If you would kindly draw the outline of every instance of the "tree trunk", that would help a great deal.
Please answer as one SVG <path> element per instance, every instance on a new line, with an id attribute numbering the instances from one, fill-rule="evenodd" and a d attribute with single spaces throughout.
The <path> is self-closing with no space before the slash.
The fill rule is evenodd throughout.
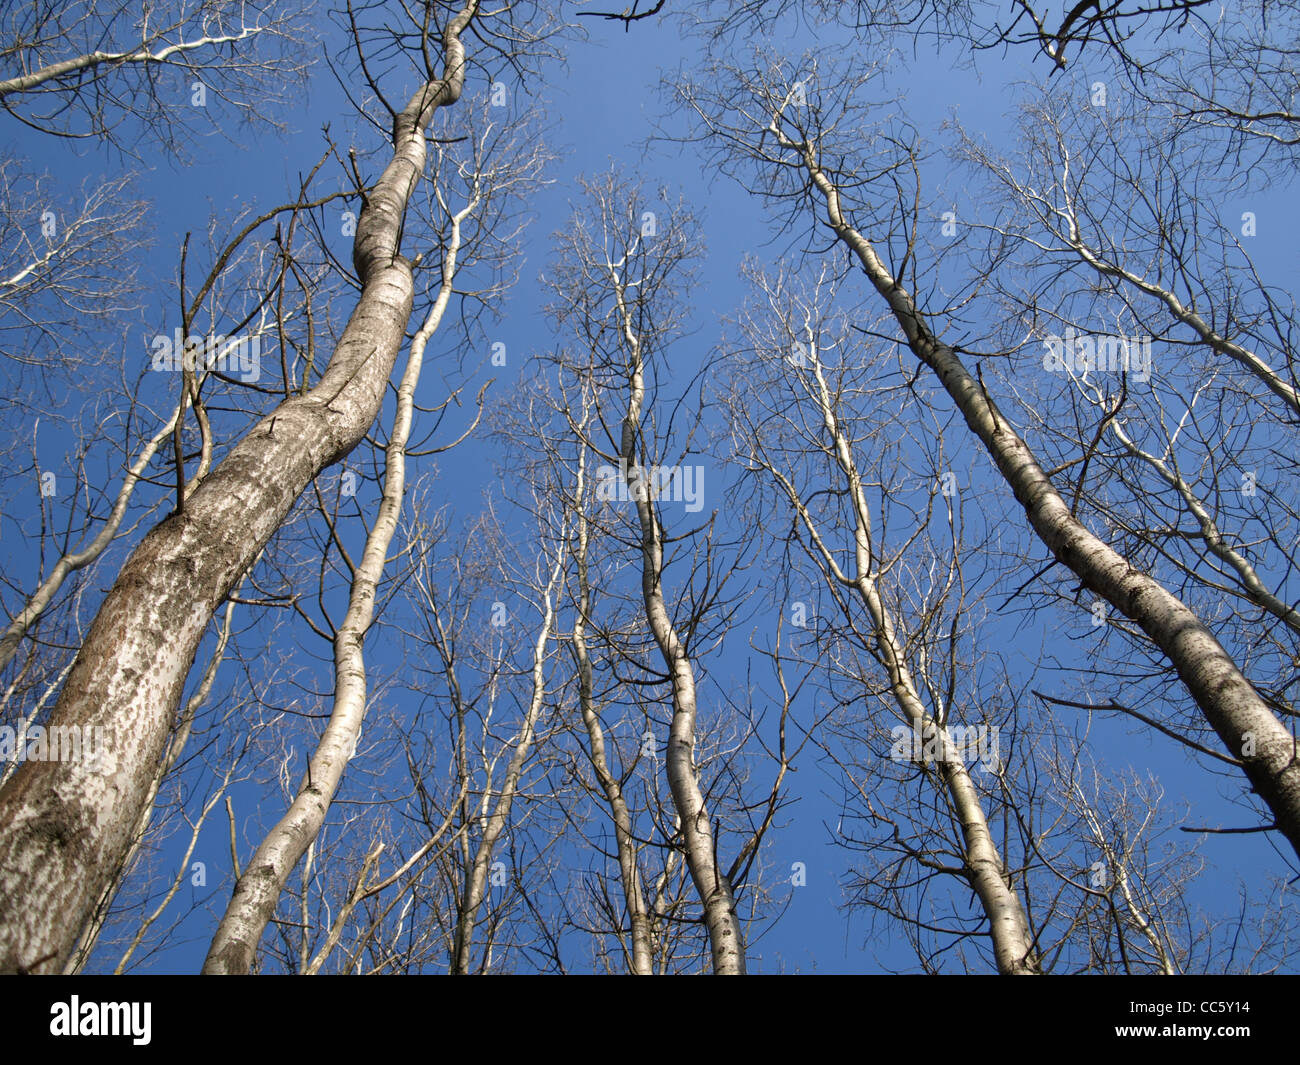
<path id="1" fill-rule="evenodd" d="M 714 974 L 745 974 L 743 941 L 731 884 L 719 865 L 710 820 L 694 762 L 697 705 L 693 665 L 672 623 L 662 590 L 663 554 L 662 532 L 653 502 L 642 481 L 638 487 L 636 451 L 645 392 L 642 350 L 625 299 L 621 280 L 613 278 L 620 325 L 629 350 L 630 368 L 627 414 L 623 423 L 620 454 L 631 497 L 635 500 L 641 531 L 642 590 L 646 619 L 671 677 L 673 709 L 665 768 L 676 811 L 680 818 L 687 864 L 704 909 L 704 922 L 709 934 Z"/>
<path id="2" fill-rule="evenodd" d="M 331 717 L 312 757 L 308 774 L 288 811 L 268 833 L 238 883 L 212 941 L 202 972 L 209 975 L 247 973 L 252 966 L 257 944 L 276 907 L 289 874 L 318 835 L 343 774 L 355 750 L 366 710 L 365 635 L 373 620 L 374 603 L 404 499 L 406 447 L 414 414 L 415 394 L 428 341 L 438 329 L 450 299 L 460 243 L 461 223 L 469 207 L 452 218 L 452 232 L 442 265 L 443 281 L 433 307 L 412 342 L 408 364 L 398 389 L 394 423 L 387 451 L 383 499 L 351 586 L 349 609 L 335 637 L 335 695 Z"/>
<path id="3" fill-rule="evenodd" d="M 588 735 L 590 761 L 607 800 L 614 829 L 623 892 L 631 929 L 630 972 L 635 975 L 653 975 L 652 927 L 639 871 L 639 853 L 631 815 L 620 782 L 610 770 L 605 737 L 594 695 L 593 669 L 586 639 L 586 624 L 591 612 L 592 600 L 588 572 L 588 525 L 583 489 L 586 449 L 582 447 L 578 462 L 578 485 L 575 495 L 577 514 L 577 540 L 576 557 L 579 597 L 573 625 L 573 642 L 579 677 L 579 706 Z"/>
<path id="4" fill-rule="evenodd" d="M 841 209 L 838 189 L 805 146 L 798 146 L 774 129 L 785 148 L 800 150 L 804 168 L 825 200 L 827 220 L 838 238 L 857 259 L 878 293 L 886 300 L 914 355 L 932 370 L 990 454 L 1042 542 L 1091 589 L 1137 623 L 1163 651 L 1231 755 L 1239 760 L 1253 787 L 1273 813 L 1276 826 L 1300 856 L 1300 761 L 1295 738 L 1270 710 L 1207 626 L 1177 597 L 1150 576 L 1133 568 L 1129 562 L 1076 519 L 1031 451 L 953 350 L 933 334 L 909 292 L 893 277 L 868 240 L 846 220 Z"/>
<path id="5" fill-rule="evenodd" d="M 98 767 L 76 762 L 28 762 L 0 794 L 0 971 L 59 971 L 111 874 L 126 855 L 199 643 L 213 613 L 276 530 L 313 476 L 346 456 L 375 421 L 414 302 L 411 266 L 398 252 L 406 204 L 425 166 L 425 131 L 437 108 L 455 103 L 463 86 L 465 57 L 460 35 L 476 12 L 478 0 L 469 0 L 444 30 L 444 76 L 422 86 L 394 121 L 393 154 L 358 221 L 353 258 L 362 287 L 357 305 L 320 383 L 302 396 L 291 398 L 254 426 L 176 512 L 153 529 L 128 559 L 95 618 L 52 715 L 50 725 L 104 727 L 110 740 Z"/>

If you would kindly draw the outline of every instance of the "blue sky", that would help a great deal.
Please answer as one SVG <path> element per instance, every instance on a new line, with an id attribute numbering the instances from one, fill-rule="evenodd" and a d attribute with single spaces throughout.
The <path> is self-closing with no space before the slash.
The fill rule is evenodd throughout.
<path id="1" fill-rule="evenodd" d="M 649 138 L 665 120 L 661 78 L 698 58 L 699 42 L 683 38 L 675 21 L 647 20 L 627 31 L 597 20 L 585 20 L 588 38 L 567 44 L 567 67 L 549 66 L 541 80 L 523 86 L 508 81 L 512 109 L 536 101 L 548 120 L 547 145 L 558 156 L 546 175 L 550 183 L 527 202 L 534 218 L 518 248 L 519 282 L 499 307 L 501 316 L 468 344 L 447 328 L 434 340 L 420 398 L 437 402 L 442 380 L 465 378 L 470 396 L 490 377 L 498 378 L 492 395 L 507 393 L 529 356 L 553 348 L 558 338 L 542 309 L 548 297 L 538 278 L 552 252 L 551 233 L 567 224 L 578 175 L 595 175 L 616 162 L 652 190 L 666 186 L 698 212 L 708 248 L 692 298 L 692 327 L 670 353 L 676 381 L 685 382 L 716 355 L 730 333 L 724 322 L 746 299 L 739 266 L 748 255 L 772 262 L 787 249 L 787 241 L 769 242 L 774 218 L 726 177 L 710 173 L 693 147 Z M 321 128 L 327 122 L 340 145 L 376 146 L 373 130 L 357 132 L 348 104 L 324 67 L 317 67 L 302 105 L 284 118 L 292 130 L 283 138 L 228 129 L 229 138 L 204 137 L 183 167 L 145 147 L 142 161 L 114 165 L 99 152 L 72 153 L 67 145 L 8 124 L 3 133 L 8 151 L 55 175 L 58 187 L 72 191 L 83 179 L 127 171 L 136 193 L 150 201 L 144 311 L 135 326 L 143 361 L 149 336 L 175 326 L 175 275 L 184 233 L 203 234 L 210 216 L 228 221 L 238 209 L 287 201 L 322 151 Z M 764 848 L 765 880 L 783 914 L 753 947 L 752 971 L 849 972 L 915 968 L 914 956 L 901 937 L 843 908 L 847 872 L 858 859 L 833 842 L 843 811 L 838 783 L 810 757 L 790 783 L 790 805 Z M 955 46 L 937 53 L 924 41 L 897 57 L 886 85 L 935 153 L 922 171 L 927 203 L 975 211 L 961 171 L 942 162 L 943 120 L 954 117 L 1002 149 L 1017 136 L 1016 83 L 1041 83 L 1047 70 L 1030 49 L 982 53 L 972 67 Z M 1185 801 L 1192 825 L 1240 824 L 1244 813 L 1229 803 L 1238 781 L 1211 776 L 1170 741 L 1113 719 L 1097 719 L 1087 743 L 1107 775 L 1132 769 L 1157 776 L 1172 814 Z M 1087 620 L 1050 607 L 1029 615 L 990 608 L 980 642 L 1003 653 L 1022 682 L 1040 665 L 1035 681 L 1068 698 L 1091 687 Z M 1208 836 L 1200 851 L 1209 864 L 1188 896 L 1211 913 L 1233 916 L 1241 889 L 1258 898 L 1265 878 L 1293 871 L 1266 838 L 1249 836 Z M 1298 261 L 1288 237 L 1295 217 L 1289 187 L 1275 186 L 1217 206 L 1227 221 L 1253 209 L 1262 220 L 1251 252 L 1265 277 L 1292 286 Z M 761 564 L 744 577 L 749 603 L 740 629 L 704 664 L 703 713 L 745 684 L 750 636 L 761 643 L 774 628 L 775 614 L 754 582 L 765 575 Z M 449 455 L 416 465 L 459 521 L 468 521 L 484 491 L 492 488 L 497 454 L 481 435 Z M 147 971 L 196 971 L 202 961 L 214 916 L 201 905 L 141 966 Z M 1007 488 L 991 480 L 972 439 L 951 436 L 983 499 L 972 528 L 991 532 L 1020 513 Z M 258 783 L 234 788 L 243 836 L 243 861 L 283 807 L 278 788 Z M 284 656 L 318 688 L 329 687 L 323 645 L 298 631 L 267 651 L 268 661 Z M 32 564 L 34 512 L 16 503 L 5 509 L 3 548 L 11 575 Z M 208 821 L 194 854 L 217 870 L 229 869 L 228 826 L 221 812 Z M 399 638 L 380 628 L 367 648 L 375 677 L 403 675 Z M 48 421 L 37 442 L 41 469 L 59 469 L 67 460 L 68 436 Z M 793 51 L 810 44 L 850 58 L 860 46 L 847 31 L 831 28 L 818 41 L 804 33 L 790 42 Z M 181 888 L 219 914 L 227 888 L 192 889 Z M 725 505 L 721 470 L 709 469 L 707 509 Z M 1081 68 L 1063 76 L 1083 95 L 1097 74 Z M 505 371 L 489 365 L 490 346 L 499 341 L 509 354 Z M 178 861 L 181 834 L 163 843 L 160 861 Z M 1031 558 L 1042 562 L 1045 549 L 1014 530 Z M 358 548 L 365 531 L 355 521 L 344 529 L 349 545 Z M 796 862 L 806 863 L 807 886 L 788 886 Z M 338 233 L 330 248 L 346 261 L 349 240 Z M 927 255 L 939 249 L 937 205 Z M 112 573 L 103 569 L 89 595 L 91 603 Z M 340 797 L 357 799 L 351 769 Z M 371 460 L 358 449 L 348 467 Z M 396 713 L 414 705 L 394 696 Z M 146 374 L 145 390 L 161 384 Z M 129 338 L 124 363 L 133 366 Z M 373 483 L 360 496 L 373 501 Z"/>

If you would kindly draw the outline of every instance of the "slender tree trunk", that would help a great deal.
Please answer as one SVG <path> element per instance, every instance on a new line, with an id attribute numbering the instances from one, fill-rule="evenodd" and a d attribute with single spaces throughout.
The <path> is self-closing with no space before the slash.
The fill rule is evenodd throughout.
<path id="1" fill-rule="evenodd" d="M 680 816 L 687 864 L 704 909 L 704 921 L 710 940 L 714 974 L 745 974 L 744 947 L 732 887 L 717 860 L 712 827 L 694 762 L 697 705 L 693 665 L 672 623 L 662 590 L 663 554 L 662 532 L 653 502 L 637 472 L 637 444 L 645 392 L 642 350 L 619 277 L 612 272 L 620 326 L 628 349 L 630 365 L 628 406 L 622 428 L 620 455 L 631 496 L 635 501 L 642 537 L 642 592 L 647 621 L 670 675 L 674 710 L 666 758 L 666 770 L 676 812 Z"/>
<path id="2" fill-rule="evenodd" d="M 311 759 L 309 771 L 291 807 L 267 835 L 240 878 L 212 941 L 202 972 L 211 975 L 245 973 L 251 968 L 258 942 L 275 909 L 289 875 L 318 834 L 361 732 L 366 706 L 366 683 L 363 644 L 372 619 L 378 587 L 401 510 L 405 487 L 405 453 L 414 413 L 415 392 L 421 373 L 425 348 L 439 326 L 450 298 L 460 244 L 461 223 L 473 205 L 453 216 L 450 241 L 442 263 L 443 281 L 432 308 L 412 342 L 408 364 L 398 389 L 394 423 L 387 451 L 383 499 L 352 583 L 349 608 L 335 638 L 335 695 L 331 718 Z"/>
<path id="3" fill-rule="evenodd" d="M 126 475 L 109 516 L 96 536 L 81 550 L 64 554 L 0 636 L 0 669 L 6 667 L 16 654 L 24 637 L 42 616 L 70 574 L 89 565 L 98 559 L 116 536 L 136 486 L 162 443 L 171 437 L 177 421 L 188 406 L 188 395 L 184 403 L 179 404 L 166 425 L 155 434 L 142 449 Z"/>
<path id="4" fill-rule="evenodd" d="M 1005 975 L 1029 975 L 1041 973 L 1032 932 L 1019 896 L 1005 880 L 1003 862 L 992 835 L 980 797 L 951 740 L 945 723 L 936 719 L 925 706 L 905 655 L 906 642 L 899 634 L 891 611 L 880 593 L 871 532 L 871 516 L 850 438 L 836 412 L 835 400 L 814 347 L 809 391 L 830 443 L 829 451 L 843 478 L 839 487 L 853 511 L 854 570 L 845 572 L 818 529 L 811 512 L 792 480 L 761 457 L 754 459 L 773 476 L 809 534 L 809 551 L 817 555 L 829 579 L 854 590 L 866 610 L 879 648 L 875 653 L 889 677 L 891 697 L 916 735 L 930 742 L 937 738 L 942 754 L 937 760 L 943 786 L 963 829 L 965 875 L 979 898 L 989 925 L 998 972 Z"/>
<path id="5" fill-rule="evenodd" d="M 934 372 L 994 461 L 1043 543 L 1090 588 L 1135 622 L 1164 652 L 1209 722 L 1275 817 L 1274 824 L 1300 856 L 1300 755 L 1295 738 L 1267 706 L 1207 626 L 1180 599 L 1147 574 L 1140 571 L 1075 518 L 1030 449 L 954 351 L 933 334 L 909 292 L 893 277 L 868 240 L 846 220 L 841 208 L 838 188 L 817 162 L 808 145 L 797 145 L 773 125 L 769 129 L 786 148 L 799 152 L 807 174 L 826 202 L 826 218 L 832 230 L 859 262 L 874 288 L 886 301 L 915 356 Z"/>
<path id="6" fill-rule="evenodd" d="M 1020 899 L 1004 878 L 1004 866 L 990 830 L 983 806 L 966 766 L 956 757 L 947 756 L 955 749 L 945 726 L 926 710 L 910 669 L 892 615 L 880 593 L 871 544 L 870 517 L 860 475 L 848 439 L 834 412 L 833 400 L 815 353 L 813 369 L 817 385 L 816 398 L 825 427 L 834 444 L 836 461 L 844 475 L 855 517 L 855 573 L 851 582 L 866 608 L 876 632 L 880 658 L 889 676 L 892 696 L 917 735 L 933 734 L 937 729 L 944 757 L 940 759 L 940 774 L 961 825 L 965 844 L 966 875 L 979 898 L 989 924 L 998 972 L 1005 975 L 1032 975 L 1040 972 L 1033 936 Z"/>
<path id="7" fill-rule="evenodd" d="M 591 595 L 588 574 L 588 525 L 583 492 L 586 452 L 585 446 L 579 456 L 578 486 L 575 497 L 578 512 L 576 561 L 579 587 L 579 601 L 574 621 L 573 640 L 579 675 L 579 706 L 588 735 L 590 759 L 600 785 L 605 794 L 614 828 L 623 893 L 631 928 L 631 946 L 630 972 L 635 975 L 654 975 L 651 924 L 638 866 L 638 850 L 631 817 L 620 782 L 609 769 L 604 732 L 594 698 L 593 670 L 586 640 L 586 626 L 591 610 Z"/>
<path id="8" fill-rule="evenodd" d="M 545 703 L 546 648 L 551 636 L 555 618 L 555 592 L 562 579 L 565 559 L 565 546 L 561 543 L 547 584 L 543 591 L 543 619 L 534 642 L 530 700 L 523 719 L 520 737 L 512 753 L 500 791 L 490 813 L 483 818 L 483 831 L 471 862 L 461 898 L 453 948 L 451 971 L 453 975 L 468 975 L 470 971 L 471 949 L 479 911 L 486 896 L 490 868 L 496 843 L 507 824 L 520 779 L 536 736 L 536 727 Z"/>
<path id="9" fill-rule="evenodd" d="M 150 532 L 128 559 L 95 618 L 51 718 L 50 725 L 104 727 L 110 743 L 98 767 L 74 762 L 28 762 L 0 793 L 0 970 L 47 972 L 60 969 L 104 888 L 129 848 L 196 651 L 211 616 L 277 529 L 312 477 L 347 455 L 374 423 L 413 307 L 411 264 L 398 253 L 405 208 L 426 163 L 425 132 L 437 108 L 455 103 L 463 86 L 465 57 L 460 35 L 476 12 L 478 0 L 469 0 L 444 30 L 444 76 L 423 85 L 394 121 L 393 155 L 358 222 L 352 258 L 362 285 L 360 298 L 321 381 L 304 395 L 287 400 L 253 427 L 175 513 Z"/>

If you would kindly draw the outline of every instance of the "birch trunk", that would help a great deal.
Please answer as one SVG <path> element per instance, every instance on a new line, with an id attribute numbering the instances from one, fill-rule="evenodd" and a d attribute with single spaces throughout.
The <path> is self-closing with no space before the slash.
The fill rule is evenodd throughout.
<path id="1" fill-rule="evenodd" d="M 126 855 L 200 640 L 213 613 L 279 526 L 312 477 L 350 453 L 377 416 L 411 311 L 414 291 L 410 263 L 398 253 L 403 217 L 427 158 L 424 133 L 438 108 L 455 103 L 463 89 L 465 54 L 459 37 L 477 11 L 477 0 L 469 0 L 443 31 L 444 76 L 424 84 L 394 120 L 392 156 L 358 221 L 352 258 L 362 286 L 358 302 L 320 382 L 302 396 L 291 398 L 254 426 L 184 503 L 184 507 L 159 524 L 131 555 L 102 604 L 52 714 L 50 725 L 105 727 L 110 742 L 98 767 L 72 762 L 28 762 L 0 793 L 0 971 L 59 971 L 111 875 Z"/>
<path id="2" fill-rule="evenodd" d="M 610 771 L 604 732 L 594 696 L 593 671 L 586 639 L 586 624 L 591 612 L 591 593 L 588 574 L 588 552 L 589 534 L 583 488 L 585 469 L 586 449 L 582 447 L 579 459 L 578 486 L 575 496 L 578 511 L 576 560 L 579 589 L 579 598 L 573 628 L 573 640 L 579 679 L 579 706 L 588 735 L 589 755 L 594 771 L 606 798 L 614 828 L 624 899 L 630 923 L 632 952 L 628 967 L 633 975 L 654 975 L 651 924 L 638 866 L 638 848 L 631 817 L 620 781 Z"/>
<path id="3" fill-rule="evenodd" d="M 793 142 L 774 121 L 769 130 L 786 149 L 799 153 L 803 168 L 826 203 L 826 219 L 836 236 L 857 260 L 875 289 L 884 298 L 915 356 L 934 372 L 996 464 L 1042 542 L 1091 589 L 1132 620 L 1161 648 L 1230 754 L 1240 762 L 1252 786 L 1275 816 L 1274 824 L 1300 856 L 1300 764 L 1295 737 L 1270 710 L 1214 635 L 1193 611 L 1152 577 L 1140 571 L 1076 519 L 1031 451 L 954 350 L 933 334 L 909 292 L 894 278 L 871 244 L 843 215 L 837 185 L 818 164 L 810 146 Z"/>
<path id="4" fill-rule="evenodd" d="M 673 711 L 665 766 L 675 808 L 680 818 L 687 864 L 704 909 L 704 922 L 709 934 L 714 974 L 745 974 L 744 947 L 731 883 L 718 864 L 710 818 L 699 783 L 693 756 L 695 742 L 697 705 L 693 665 L 672 623 L 662 589 L 663 539 L 658 517 L 643 483 L 638 487 L 637 444 L 645 393 L 643 353 L 624 294 L 624 283 L 612 266 L 610 270 L 621 330 L 629 356 L 629 390 L 627 412 L 622 426 L 620 455 L 631 496 L 635 501 L 641 532 L 642 590 L 646 619 L 671 677 Z"/>

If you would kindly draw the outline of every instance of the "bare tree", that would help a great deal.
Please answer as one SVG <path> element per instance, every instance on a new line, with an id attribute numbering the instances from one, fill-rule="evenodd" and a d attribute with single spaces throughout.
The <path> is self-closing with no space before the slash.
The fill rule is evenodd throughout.
<path id="1" fill-rule="evenodd" d="M 129 197 L 129 180 L 123 177 L 87 184 L 75 200 L 66 204 L 48 176 L 34 176 L 12 159 L 0 164 L 0 355 L 23 368 L 23 374 L 39 372 L 37 406 L 55 410 L 64 404 L 51 379 L 55 370 L 86 370 L 84 347 L 92 332 L 139 307 L 140 287 L 138 256 L 146 244 L 138 233 L 146 209 L 143 203 Z M 21 402 L 25 390 L 20 376 L 4 402 Z"/>
<path id="2" fill-rule="evenodd" d="M 568 776 L 582 791 L 565 796 L 564 817 L 577 846 L 589 856 L 585 869 L 572 871 L 575 900 L 566 907 L 565 923 L 590 941 L 592 961 L 604 970 L 637 974 L 694 971 L 711 956 L 708 939 L 695 916 L 695 891 L 682 853 L 680 819 L 660 764 L 660 711 L 652 692 L 669 680 L 652 660 L 660 655 L 645 622 L 641 566 L 621 505 L 610 493 L 613 468 L 599 464 L 589 445 L 606 401 L 594 381 L 591 360 L 563 351 L 557 356 L 539 356 L 516 392 L 514 401 L 498 415 L 499 435 L 507 450 L 502 478 L 508 483 L 524 482 L 535 499 L 562 498 L 570 526 L 569 633 L 563 637 L 572 658 L 572 670 L 559 704 L 574 747 L 563 747 Z M 721 803 L 746 809 L 735 792 L 735 749 L 753 733 L 749 722 L 730 723 L 717 713 L 696 730 L 694 762 L 716 782 L 703 785 Z M 733 864 L 738 869 L 750 860 L 768 824 L 762 823 Z M 773 789 L 779 793 L 785 766 L 781 765 Z"/>
<path id="3" fill-rule="evenodd" d="M 1038 459 L 954 346 L 942 339 L 897 272 L 915 267 L 913 239 L 903 239 L 897 263 L 891 268 L 864 227 L 871 225 L 889 234 L 880 217 L 885 204 L 896 205 L 907 234 L 916 233 L 917 218 L 914 153 L 901 138 L 877 133 L 873 140 L 887 157 L 877 174 L 829 135 L 844 138 L 857 100 L 872 74 L 840 79 L 810 56 L 802 66 L 778 62 L 759 66 L 751 72 L 715 70 L 711 81 L 695 79 L 679 88 L 679 100 L 694 113 L 731 171 L 757 175 L 748 186 L 775 199 L 788 198 L 817 214 L 890 311 L 900 336 L 923 367 L 934 373 L 1023 506 L 1030 526 L 1046 547 L 1088 587 L 1137 624 L 1167 657 L 1203 714 L 1273 816 L 1272 825 L 1300 855 L 1300 762 L 1295 758 L 1296 741 L 1199 616 L 1166 588 L 1123 556 L 1076 518 Z M 760 134 L 752 134 L 754 113 L 763 117 Z M 773 173 L 786 180 L 772 186 Z"/>
<path id="4" fill-rule="evenodd" d="M 138 972 L 209 940 L 206 973 L 744 972 L 768 966 L 763 937 L 801 885 L 771 859 L 790 807 L 831 781 L 827 842 L 843 886 L 847 930 L 865 917 L 886 967 L 1013 974 L 1263 972 L 1295 967 L 1294 902 L 1284 878 L 1242 886 L 1239 905 L 1208 872 L 1212 847 L 1300 845 L 1300 769 L 1294 733 L 1300 607 L 1292 587 L 1300 514 L 1290 447 L 1299 411 L 1294 301 L 1208 205 L 1263 185 L 1293 160 L 1294 19 L 1257 0 L 1233 21 L 1203 0 L 1063 4 L 1051 12 L 1014 0 L 636 2 L 620 13 L 592 0 L 571 21 L 623 38 L 670 18 L 696 33 L 662 121 L 773 212 L 785 248 L 769 263 L 745 260 L 753 299 L 723 321 L 720 347 L 690 296 L 725 271 L 685 203 L 612 173 L 578 183 L 583 195 L 541 279 L 546 307 L 505 299 L 548 154 L 523 96 L 558 24 L 532 0 L 342 0 L 329 30 L 347 45 L 325 57 L 360 131 L 332 131 L 286 193 L 183 230 L 158 323 L 139 321 L 148 213 L 124 178 L 64 189 L 18 162 L 0 164 L 0 366 L 19 387 L 6 396 L 0 660 L 0 971 Z M 115 0 L 7 8 L 0 20 L 0 112 L 41 135 L 130 156 L 142 130 L 177 159 L 204 125 L 278 124 L 316 45 L 311 12 L 292 0 Z M 722 59 L 757 34 L 856 42 L 864 55 L 923 40 L 973 66 L 1011 50 L 1047 88 L 1028 92 L 1020 143 L 996 151 L 949 123 L 957 167 L 932 165 L 902 100 L 871 99 L 880 70 L 859 57 Z M 1151 344 L 1178 368 L 1156 376 L 1080 363 L 1041 371 L 1040 350 L 1087 323 Z M 1180 803 L 1124 754 L 1130 734 L 1172 750 L 1231 787 Z M 96 759 L 45 759 L 45 737 L 103 732 L 110 741 Z M 931 240 L 933 197 L 966 180 L 959 234 Z M 1080 102 L 1083 66 L 1123 85 L 1106 106 Z M 268 371 L 241 373 L 230 358 L 254 340 Z M 555 334 L 517 361 L 522 329 Z M 1173 48 L 1187 42 L 1204 64 L 1181 69 Z M 1225 802 L 1250 820 L 1217 823 Z"/>
<path id="5" fill-rule="evenodd" d="M 56 966 L 67 955 L 107 874 L 125 852 L 197 643 L 209 618 L 270 537 L 313 475 L 343 457 L 361 438 L 377 413 L 412 305 L 412 263 L 398 252 L 406 206 L 426 160 L 426 130 L 438 109 L 456 103 L 464 84 L 466 57 L 460 34 L 480 14 L 474 1 L 450 13 L 430 3 L 423 39 L 438 45 L 441 71 L 426 67 L 423 84 L 395 114 L 391 160 L 370 192 L 357 226 L 353 260 L 362 284 L 357 306 L 321 380 L 304 394 L 287 399 L 242 438 L 174 513 L 140 544 L 105 598 L 50 719 L 59 724 L 112 723 L 117 735 L 131 738 L 131 747 L 117 752 L 103 774 L 88 774 L 81 766 L 47 763 L 26 765 L 0 796 L 0 853 L 4 853 L 5 905 L 0 917 L 0 968 L 30 971 Z M 68 843 L 50 853 L 51 824 L 63 825 L 56 835 Z M 511 10 L 495 15 L 505 30 Z"/>
<path id="6" fill-rule="evenodd" d="M 63 138 L 100 140 L 130 154 L 135 133 L 123 131 L 123 123 L 139 120 L 170 151 L 184 153 L 184 129 L 199 115 L 221 130 L 231 116 L 215 114 L 207 93 L 230 108 L 237 122 L 275 124 L 296 83 L 302 82 L 314 45 L 307 8 L 291 0 L 167 0 L 162 4 L 135 0 L 94 0 L 84 4 L 9 5 L 0 18 L 0 107 L 22 124 Z"/>
<path id="7" fill-rule="evenodd" d="M 698 713 L 696 672 L 681 625 L 693 623 L 689 614 L 678 621 L 664 587 L 667 535 L 660 513 L 661 471 L 673 472 L 656 450 L 654 430 L 643 427 L 651 413 L 652 375 L 682 312 L 674 303 L 698 241 L 693 220 L 680 206 L 662 219 L 643 218 L 637 190 L 612 176 L 585 185 L 591 214 L 577 216 L 550 282 L 557 296 L 556 313 L 589 352 L 591 378 L 603 397 L 617 387 L 625 391 L 617 419 L 602 412 L 600 419 L 609 442 L 587 439 L 585 444 L 608 464 L 596 473 L 604 480 L 602 495 L 626 493 L 635 506 L 640 533 L 641 586 L 645 621 L 659 650 L 671 686 L 673 712 L 665 763 L 688 864 L 710 937 L 714 973 L 733 974 L 745 972 L 744 946 L 732 884 L 718 857 L 713 824 L 694 757 Z M 677 470 L 678 483 L 687 474 Z"/>
<path id="8" fill-rule="evenodd" d="M 481 130 L 472 130 L 473 146 L 468 158 L 459 159 L 442 148 L 430 182 L 446 222 L 434 229 L 442 234 L 438 290 L 423 324 L 412 340 L 407 366 L 397 391 L 393 428 L 387 445 L 383 497 L 359 564 L 352 571 L 349 612 L 335 634 L 335 707 L 297 800 L 278 825 L 269 834 L 245 874 L 213 942 L 205 971 L 244 971 L 252 961 L 253 952 L 288 875 L 319 830 L 361 729 L 366 701 L 365 667 L 362 649 L 365 633 L 372 623 L 377 591 L 395 532 L 405 492 L 405 462 L 425 348 L 443 320 L 458 281 L 458 263 L 467 252 L 472 262 L 479 248 L 463 246 L 470 219 L 488 213 L 485 204 L 492 202 L 492 212 L 500 212 L 494 200 L 520 195 L 536 181 L 543 156 L 530 139 L 521 133 L 513 144 L 484 117 Z M 448 201 L 462 195 L 465 203 L 452 207 Z M 493 146 L 502 158 L 493 160 Z"/>
<path id="9" fill-rule="evenodd" d="M 861 451 L 888 452 L 868 425 L 884 424 L 885 405 L 874 406 L 871 385 L 880 368 L 860 356 L 847 323 L 835 316 L 833 288 L 823 274 L 808 293 L 783 278 L 769 278 L 751 266 L 749 272 L 758 306 L 741 320 L 743 354 L 724 361 L 722 377 L 740 383 L 725 394 L 738 461 L 768 486 L 802 531 L 797 541 L 809 557 L 816 579 L 824 582 L 827 605 L 843 614 L 824 637 L 823 660 L 836 661 L 836 642 L 850 632 L 888 678 L 881 694 L 893 702 L 906 733 L 908 761 L 914 750 L 933 770 L 961 829 L 961 874 L 977 892 L 987 920 L 998 972 L 1019 976 L 1039 971 L 1032 931 L 992 834 L 984 802 L 966 762 L 996 756 L 989 744 L 977 742 L 984 724 L 969 723 L 977 743 L 968 750 L 967 723 L 954 716 L 954 681 L 932 673 L 933 639 L 907 628 L 893 605 L 908 557 L 922 555 L 921 536 L 936 498 L 947 503 L 952 522 L 952 493 L 941 494 L 940 470 L 929 477 L 929 499 L 903 549 L 889 550 L 867 497 L 873 484 L 881 485 L 882 507 L 892 492 L 891 481 L 862 467 Z M 927 572 L 928 591 L 919 593 L 921 616 L 942 612 L 949 595 L 960 595 L 959 551 L 953 547 L 943 573 Z M 948 626 L 931 617 L 921 624 L 955 638 L 957 616 Z"/>

